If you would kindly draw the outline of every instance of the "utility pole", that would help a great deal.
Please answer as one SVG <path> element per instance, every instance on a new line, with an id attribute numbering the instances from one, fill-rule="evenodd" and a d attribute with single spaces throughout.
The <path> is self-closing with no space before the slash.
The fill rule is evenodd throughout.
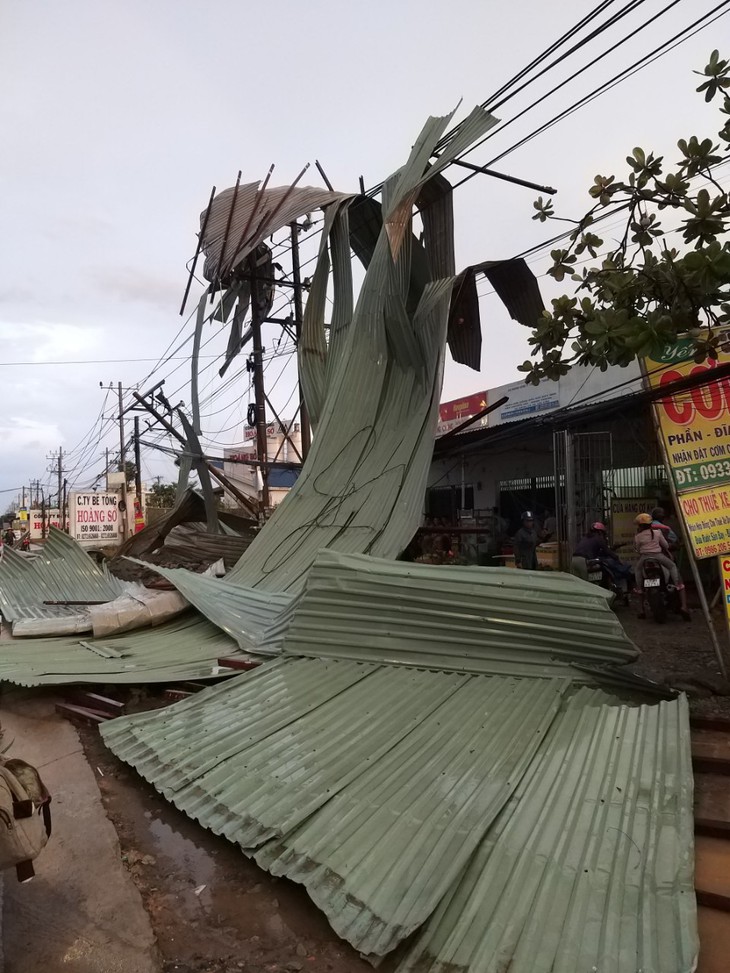
<path id="1" fill-rule="evenodd" d="M 120 451 L 120 458 L 119 463 L 120 471 L 124 471 L 125 467 L 125 446 L 124 423 L 123 396 L 122 383 L 118 381 L 118 394 L 119 416 Z"/>
<path id="2" fill-rule="evenodd" d="M 261 332 L 261 319 L 259 299 L 258 274 L 255 251 L 248 260 L 251 271 L 251 323 L 253 350 L 254 387 L 256 415 L 257 449 L 257 458 L 260 464 L 262 480 L 262 511 L 269 507 L 269 499 L 265 397 L 263 370 L 263 352 Z"/>
<path id="3" fill-rule="evenodd" d="M 142 509 L 142 495 L 141 472 L 141 452 L 140 441 L 139 416 L 134 416 L 134 441 L 135 463 L 135 486 L 136 498 L 140 512 Z"/>
<path id="4" fill-rule="evenodd" d="M 106 486 L 106 490 L 109 491 L 109 451 L 108 446 L 105 450 L 105 468 Z"/>
<path id="5" fill-rule="evenodd" d="M 126 540 L 129 535 L 128 528 L 127 492 L 126 481 L 126 459 L 124 425 L 124 416 L 122 384 L 120 380 L 118 384 L 119 428 L 120 438 L 120 452 L 119 469 L 124 475 L 124 481 L 122 487 L 122 507 L 121 511 L 122 517 L 122 541 Z"/>
<path id="6" fill-rule="evenodd" d="M 297 348 L 299 348 L 303 319 L 302 292 L 298 238 L 299 232 L 298 223 L 294 222 L 290 225 L 291 236 L 292 278 L 294 286 L 293 290 L 295 331 Z M 306 460 L 311 443 L 311 432 L 308 414 L 302 390 L 301 382 L 298 378 L 299 390 L 299 403 L 302 453 L 302 459 Z"/>
<path id="7" fill-rule="evenodd" d="M 62 447 L 59 447 L 57 467 L 58 497 L 59 517 L 61 525 L 63 525 L 62 498 L 63 468 L 62 469 L 63 459 L 63 452 Z"/>

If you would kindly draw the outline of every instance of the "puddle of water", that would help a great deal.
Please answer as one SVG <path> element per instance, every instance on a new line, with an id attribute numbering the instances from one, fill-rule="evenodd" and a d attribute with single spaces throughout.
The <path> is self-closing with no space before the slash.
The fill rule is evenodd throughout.
<path id="1" fill-rule="evenodd" d="M 149 824 L 149 830 L 154 840 L 156 857 L 164 856 L 180 871 L 182 879 L 188 879 L 193 889 L 202 885 L 210 886 L 216 875 L 216 865 L 209 853 L 192 841 L 181 834 L 158 817 Z"/>

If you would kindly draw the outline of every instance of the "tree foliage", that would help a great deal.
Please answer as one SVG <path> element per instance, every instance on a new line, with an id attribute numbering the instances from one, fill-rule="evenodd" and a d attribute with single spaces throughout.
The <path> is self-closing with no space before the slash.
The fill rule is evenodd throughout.
<path id="1" fill-rule="evenodd" d="M 716 179 L 715 169 L 730 158 L 730 63 L 714 51 L 703 71 L 697 72 L 704 80 L 697 89 L 708 103 L 718 97 L 722 126 L 715 138 L 693 136 L 677 141 L 680 157 L 674 164 L 637 146 L 627 158 L 628 172 L 625 181 L 598 174 L 588 192 L 595 204 L 573 227 L 563 248 L 553 249 L 550 275 L 558 282 L 570 277 L 577 285 L 573 296 L 565 295 L 552 301 L 552 310 L 546 310 L 529 337 L 533 358 L 520 366 L 528 383 L 537 384 L 542 378 L 557 379 L 575 364 L 594 365 L 604 370 L 610 365 L 623 366 L 684 334 L 692 338 L 697 362 L 716 357 L 724 327 L 730 325 L 730 244 L 726 239 L 730 214 L 729 194 Z M 604 254 L 599 221 L 618 213 L 626 216 L 622 237 Z M 550 200 L 537 199 L 535 221 L 558 220 Z M 661 221 L 663 211 L 680 211 L 684 217 L 679 231 L 666 230 Z M 681 251 L 671 243 L 680 232 L 685 245 Z"/>
<path id="2" fill-rule="evenodd" d="M 148 494 L 146 502 L 148 506 L 158 508 L 171 508 L 175 506 L 176 488 L 175 484 L 169 483 L 170 484 L 155 483 Z"/>

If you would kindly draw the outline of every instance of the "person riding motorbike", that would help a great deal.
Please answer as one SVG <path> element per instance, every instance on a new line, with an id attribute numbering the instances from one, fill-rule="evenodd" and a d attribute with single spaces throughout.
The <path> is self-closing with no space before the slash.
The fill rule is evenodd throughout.
<path id="1" fill-rule="evenodd" d="M 637 528 L 634 540 L 634 546 L 639 555 L 635 571 L 637 593 L 644 595 L 644 578 L 643 567 L 648 558 L 657 562 L 669 573 L 671 582 L 679 594 L 680 602 L 680 613 L 684 620 L 689 621 L 691 617 L 687 607 L 686 590 L 676 564 L 669 551 L 669 543 L 663 530 L 654 526 L 654 510 L 651 515 L 647 513 L 639 514 L 635 519 Z M 645 613 L 641 610 L 640 617 Z"/>
<path id="2" fill-rule="evenodd" d="M 654 507 L 651 512 L 651 527 L 662 531 L 671 551 L 678 543 L 678 538 L 676 534 L 669 525 L 664 522 L 667 516 L 663 507 Z"/>
<path id="3" fill-rule="evenodd" d="M 633 582 L 633 574 L 631 566 L 621 561 L 615 552 L 608 544 L 608 532 L 606 526 L 601 522 L 595 522 L 590 529 L 578 543 L 574 551 L 572 561 L 572 572 L 583 579 L 588 581 L 587 560 L 599 560 L 602 566 L 611 574 L 614 579 L 626 580 L 628 585 Z"/>

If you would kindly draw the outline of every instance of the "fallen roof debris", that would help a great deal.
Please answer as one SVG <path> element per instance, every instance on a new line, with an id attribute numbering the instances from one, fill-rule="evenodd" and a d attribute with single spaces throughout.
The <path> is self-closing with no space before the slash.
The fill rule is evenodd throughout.
<path id="1" fill-rule="evenodd" d="M 405 166 L 385 183 L 377 235 L 364 233 L 361 215 L 372 209 L 341 194 L 327 194 L 324 229 L 299 343 L 301 381 L 317 433 L 303 473 L 274 515 L 223 582 L 174 569 L 158 569 L 212 621 L 188 618 L 150 632 L 93 642 L 59 639 L 9 645 L 0 658 L 0 677 L 31 685 L 52 681 L 132 682 L 204 678 L 224 672 L 217 662 L 244 645 L 281 656 L 166 709 L 107 721 L 100 728 L 106 744 L 187 814 L 236 843 L 267 870 L 303 883 L 338 933 L 376 961 L 398 948 L 401 973 L 573 973 L 577 970 L 688 972 L 697 965 L 697 935 L 692 880 L 692 785 L 687 704 L 683 698 L 648 707 L 575 684 L 620 679 L 621 666 L 637 654 L 597 589 L 565 576 L 394 563 L 417 526 L 430 461 L 455 281 L 451 192 L 440 171 L 496 122 L 478 108 L 462 123 L 434 163 L 431 159 L 451 117 L 428 120 Z M 227 196 L 217 201 L 204 242 L 209 273 L 219 280 L 259 244 L 260 227 L 245 236 L 263 195 L 254 184 L 243 187 L 229 252 Z M 309 192 L 270 191 L 267 220 L 296 218 Z M 368 267 L 356 307 L 352 294 L 350 210 L 358 224 L 358 254 Z M 502 287 L 515 315 L 530 314 L 535 294 L 521 302 L 512 277 Z M 464 360 L 474 362 L 479 351 L 472 325 L 457 341 Z M 334 308 L 324 333 L 331 260 Z M 424 242 L 413 237 L 411 220 L 418 203 Z M 473 306 L 470 277 L 464 301 Z"/>
<path id="2" fill-rule="evenodd" d="M 73 631 L 91 630 L 91 623 L 82 605 L 109 602 L 130 590 L 130 586 L 111 576 L 105 567 L 99 567 L 75 541 L 62 531 L 51 526 L 48 539 L 37 557 L 27 559 L 10 548 L 5 549 L 0 564 L 0 610 L 3 620 L 22 628 L 24 621 L 26 631 L 39 633 L 43 622 L 57 629 L 67 626 Z"/>
<path id="3" fill-rule="evenodd" d="M 637 961 L 665 973 L 689 970 L 696 951 L 692 889 L 691 779 L 686 701 L 649 706 L 604 705 L 605 693 L 584 689 L 565 704 L 568 680 L 475 675 L 355 662 L 284 657 L 163 711 L 116 719 L 101 728 L 105 743 L 178 807 L 205 826 L 237 843 L 270 872 L 301 882 L 341 936 L 366 953 L 382 957 L 428 921 L 403 970 L 499 970 L 481 961 L 500 957 L 500 937 L 525 957 L 518 969 L 577 969 L 577 965 L 535 966 L 534 936 L 546 932 L 532 908 L 556 911 L 545 955 L 578 953 L 589 969 L 619 949 L 612 929 L 629 925 L 614 970 L 635 973 Z M 507 885 L 505 903 L 525 897 L 519 908 L 502 906 L 515 922 L 505 930 L 493 872 Z M 655 951 L 666 963 L 650 965 Z"/>
<path id="4" fill-rule="evenodd" d="M 198 616 L 186 615 L 153 629 L 96 640 L 71 637 L 14 640 L 2 643 L 0 655 L 0 679 L 26 686 L 55 685 L 77 682 L 104 684 L 129 683 L 148 683 L 178 680 L 217 678 L 231 673 L 219 667 L 217 661 L 220 657 L 241 655 L 236 644 L 218 628 Z"/>
<path id="5" fill-rule="evenodd" d="M 686 699 L 652 706 L 631 707 L 593 704 L 594 691 L 584 690 L 566 704 L 511 799 L 460 876 L 397 967 L 397 973 L 501 973 L 574 973 L 579 970 L 687 972 L 696 968 L 698 947 L 694 884 L 692 790 L 689 744 L 689 717 Z"/>

